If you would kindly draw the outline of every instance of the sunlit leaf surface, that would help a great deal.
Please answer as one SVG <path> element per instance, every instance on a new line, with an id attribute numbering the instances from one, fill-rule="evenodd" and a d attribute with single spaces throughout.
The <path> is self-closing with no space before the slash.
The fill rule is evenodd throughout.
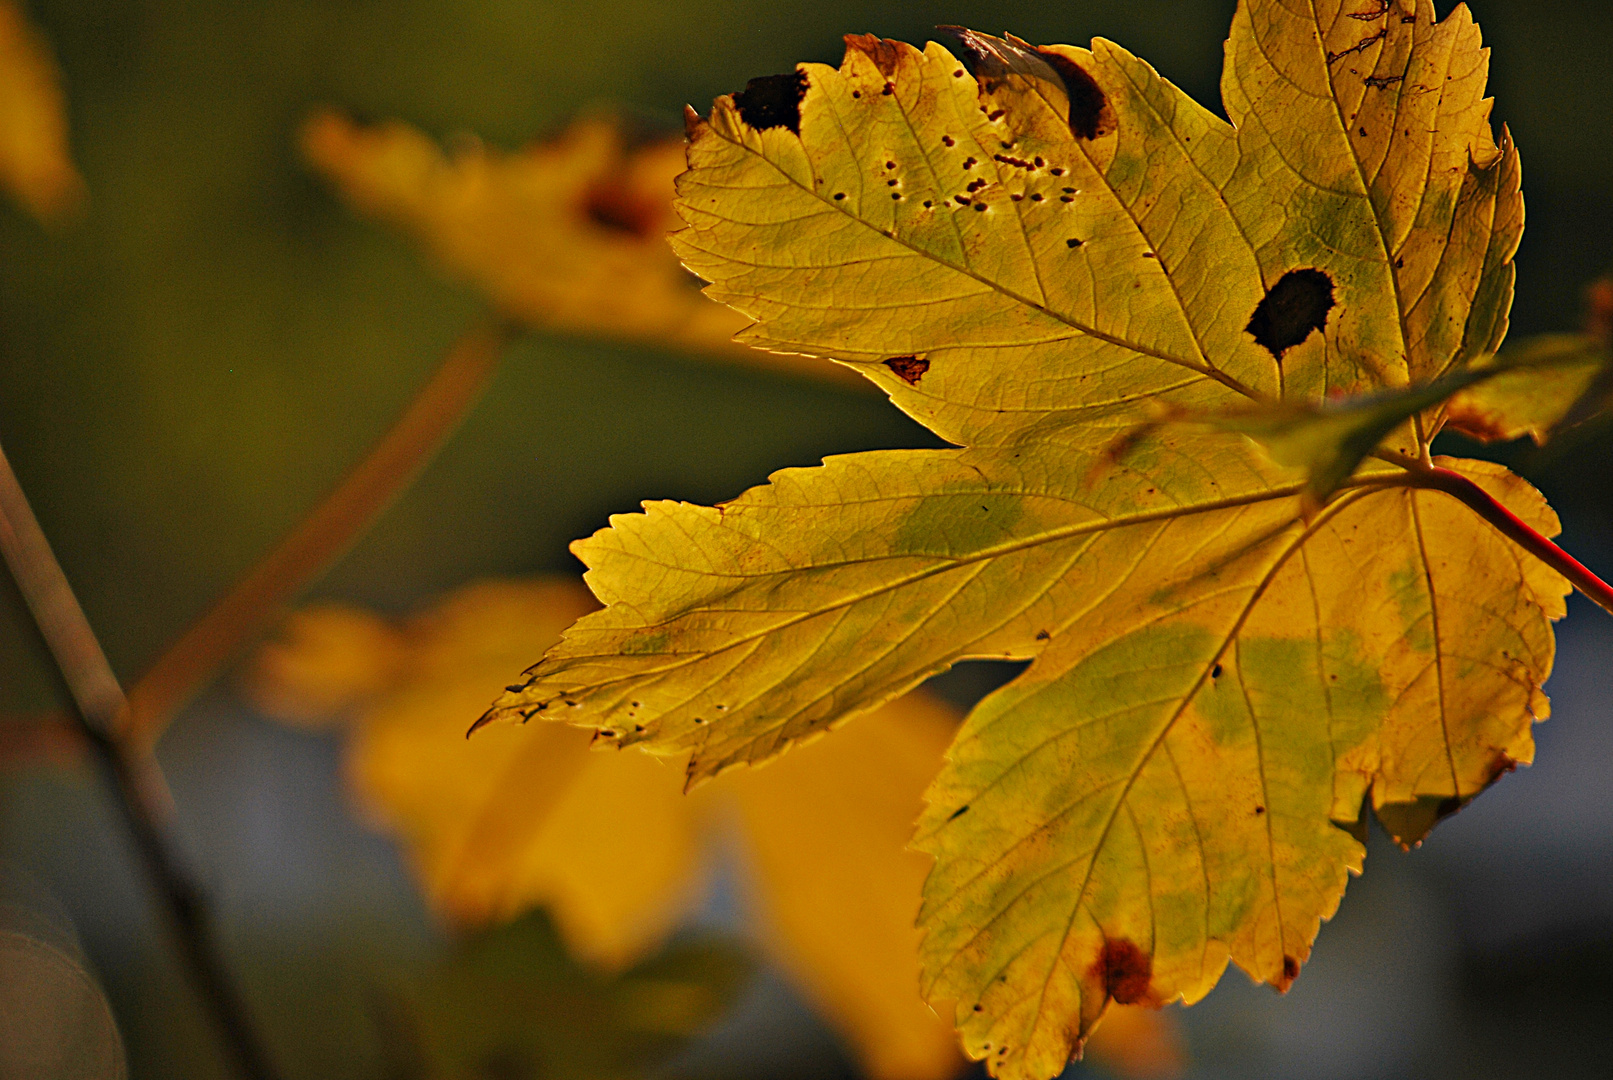
<path id="1" fill-rule="evenodd" d="M 1440 415 L 1414 415 L 1319 509 L 1306 496 L 1306 471 L 1277 464 L 1242 434 L 1159 422 L 1162 415 L 1277 402 L 1303 404 L 1427 383 L 1495 352 L 1505 331 L 1522 216 L 1517 153 L 1489 128 L 1488 55 L 1465 8 L 1438 22 L 1431 2 L 1244 0 L 1234 19 L 1223 80 L 1224 122 L 1113 43 L 1042 47 L 955 30 L 959 53 L 852 36 L 843 62 L 754 81 L 693 125 L 674 246 L 715 296 L 755 319 L 741 341 L 855 363 L 906 411 L 961 448 L 858 454 L 791 471 L 716 508 L 654 502 L 574 546 L 605 609 L 582 618 L 487 719 L 555 718 L 596 730 L 599 740 L 688 757 L 691 782 L 756 762 L 892 699 L 964 657 L 1032 659 L 1029 669 L 974 709 L 929 790 L 916 845 L 936 857 L 920 914 L 925 995 L 955 1004 L 966 1051 L 1001 1075 L 1036 1080 L 1057 1075 L 1110 1003 L 1195 1002 L 1232 962 L 1281 989 L 1291 984 L 1363 857 L 1364 805 L 1405 845 L 1531 755 L 1566 585 L 1450 497 L 1414 486 Z M 1556 517 L 1531 487 L 1495 465 L 1440 459 L 1549 536 Z"/>
<path id="2" fill-rule="evenodd" d="M 479 286 L 502 312 L 535 328 L 629 341 L 858 384 L 843 369 L 746 347 L 732 340 L 747 320 L 701 295 L 698 281 L 682 267 L 666 242 L 666 233 L 678 224 L 672 206 L 674 177 L 685 168 L 682 140 L 664 138 L 630 147 L 620 123 L 606 116 L 584 117 L 553 139 L 507 153 L 465 138 L 446 153 L 422 132 L 398 122 L 365 127 L 329 111 L 312 117 L 303 128 L 303 153 L 360 211 L 399 226 L 419 239 L 448 271 Z"/>

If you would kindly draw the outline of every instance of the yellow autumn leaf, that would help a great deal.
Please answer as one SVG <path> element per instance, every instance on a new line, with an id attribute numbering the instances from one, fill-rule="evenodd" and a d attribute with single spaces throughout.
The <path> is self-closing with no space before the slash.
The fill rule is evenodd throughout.
<path id="1" fill-rule="evenodd" d="M 919 1000 L 914 914 L 928 859 L 905 850 L 922 790 L 938 769 L 957 719 L 945 706 L 919 693 L 894 702 L 846 738 L 821 742 L 763 772 L 738 772 L 690 797 L 682 793 L 682 773 L 641 752 L 589 752 L 590 734 L 561 724 L 491 729 L 464 740 L 465 725 L 498 689 L 511 664 L 554 641 L 564 626 L 595 605 L 585 589 L 570 579 L 483 582 L 457 591 L 401 626 L 352 608 L 321 604 L 296 613 L 253 661 L 245 686 L 271 714 L 302 724 L 320 713 L 345 712 L 350 726 L 348 776 L 371 816 L 403 837 L 433 905 L 461 925 L 505 921 L 537 905 L 550 907 L 573 952 L 617 970 L 656 949 L 700 896 L 719 840 L 738 836 L 765 946 L 846 1036 L 874 1076 L 897 1078 L 948 1077 L 959 1066 L 949 1027 Z M 1170 1023 L 1150 1013 L 1094 1051 L 1124 1077 L 1170 1076 L 1180 1071 L 1183 1050 Z"/>
<path id="2" fill-rule="evenodd" d="M 84 197 L 84 185 L 69 153 L 65 97 L 59 70 L 48 44 L 13 0 L 0 0 L 0 185 L 39 218 L 54 222 L 75 209 Z"/>
<path id="3" fill-rule="evenodd" d="M 458 142 L 449 155 L 420 131 L 397 121 L 366 127 L 333 112 L 321 112 L 305 122 L 301 138 L 304 155 L 359 211 L 399 227 L 417 238 L 448 271 L 480 287 L 502 313 L 536 328 L 635 342 L 862 385 L 825 364 L 750 349 L 732 340 L 747 320 L 701 295 L 698 281 L 680 266 L 665 237 L 678 222 L 672 208 L 673 178 L 685 168 L 682 139 L 663 139 L 630 148 L 618 121 L 599 115 L 579 119 L 556 138 L 508 154 L 469 139 Z"/>
<path id="4" fill-rule="evenodd" d="M 1274 461 L 1243 435 L 1159 421 L 1161 416 L 1419 387 L 1495 353 L 1505 332 L 1522 218 L 1517 152 L 1488 126 L 1487 52 L 1465 8 L 1439 22 L 1428 0 L 1242 0 L 1227 44 L 1222 121 L 1115 44 L 1044 47 L 955 30 L 966 64 L 944 49 L 852 36 L 843 62 L 757 80 L 691 122 L 690 171 L 680 178 L 678 251 L 715 296 L 755 319 L 741 341 L 853 364 L 957 449 L 867 452 L 789 471 L 717 508 L 654 502 L 573 546 L 604 609 L 581 619 L 483 720 L 557 719 L 688 761 L 690 783 L 755 762 L 890 701 L 962 658 L 1013 658 L 1033 663 L 970 714 L 929 790 L 915 845 L 935 857 L 920 917 L 925 996 L 955 1004 L 965 1050 L 1001 1076 L 1037 1080 L 1058 1075 L 1111 1003 L 1196 1002 L 1232 963 L 1285 990 L 1362 862 L 1365 806 L 1406 846 L 1531 754 L 1568 582 L 1507 538 L 1556 534 L 1557 519 L 1536 491 L 1499 466 L 1431 457 L 1437 408 L 1394 428 L 1320 509 L 1306 501 L 1307 474 Z"/>

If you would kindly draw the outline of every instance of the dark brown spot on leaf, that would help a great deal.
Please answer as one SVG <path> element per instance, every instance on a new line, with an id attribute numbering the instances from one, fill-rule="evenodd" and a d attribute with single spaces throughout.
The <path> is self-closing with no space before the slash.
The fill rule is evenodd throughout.
<path id="1" fill-rule="evenodd" d="M 1062 176 L 1065 172 L 1064 168 L 1055 166 L 1050 170 L 1050 174 L 1054 176 Z"/>
<path id="2" fill-rule="evenodd" d="M 954 196 L 954 200 L 960 204 L 966 206 L 971 205 L 971 200 L 965 195 L 960 194 Z"/>
<path id="3" fill-rule="evenodd" d="M 1049 640 L 1051 635 L 1047 630 L 1039 630 L 1035 636 L 1035 640 L 1042 641 Z"/>
<path id="4" fill-rule="evenodd" d="M 790 73 L 751 79 L 743 91 L 734 94 L 732 99 L 743 121 L 757 131 L 783 126 L 799 136 L 800 126 L 799 108 L 808 88 L 808 80 L 805 72 L 796 71 Z"/>
<path id="5" fill-rule="evenodd" d="M 895 74 L 900 56 L 898 43 L 880 38 L 872 34 L 859 35 L 849 34 L 843 38 L 848 54 L 853 50 L 866 56 L 887 79 Z"/>
<path id="6" fill-rule="evenodd" d="M 1068 247 L 1073 249 L 1080 247 L 1085 242 L 1077 238 L 1069 238 L 1066 242 Z"/>
<path id="7" fill-rule="evenodd" d="M 928 359 L 917 355 L 896 356 L 885 360 L 884 364 L 898 377 L 910 385 L 917 385 L 930 366 Z"/>
<path id="8" fill-rule="evenodd" d="M 1289 984 L 1298 976 L 1300 969 L 1299 963 L 1293 956 L 1285 955 L 1283 959 L 1283 977 Z"/>
<path id="9" fill-rule="evenodd" d="M 943 135 L 942 140 L 943 144 L 947 147 L 951 147 L 955 146 L 955 141 L 950 135 Z"/>
<path id="10" fill-rule="evenodd" d="M 1151 997 L 1149 986 L 1152 974 L 1152 957 L 1127 938 L 1106 939 L 1102 949 L 1089 974 L 1103 985 L 1108 996 L 1121 1005 L 1148 1002 Z"/>
<path id="11" fill-rule="evenodd" d="M 952 813 L 947 820 L 952 821 L 957 819 L 969 810 L 969 805 L 965 804 Z"/>
<path id="12" fill-rule="evenodd" d="M 846 195 L 843 191 L 839 193 L 837 193 L 832 197 L 837 201 L 845 199 Z"/>
<path id="13" fill-rule="evenodd" d="M 1043 201 L 1043 196 L 1039 193 L 1033 193 L 1031 196 L 1032 201 L 1039 202 Z"/>
<path id="14" fill-rule="evenodd" d="M 1288 349 L 1305 341 L 1313 331 L 1324 331 L 1328 313 L 1334 305 L 1333 280 L 1323 271 L 1312 268 L 1290 270 L 1279 279 L 1257 306 L 1245 330 L 1279 361 Z"/>
<path id="15" fill-rule="evenodd" d="M 1060 77 L 1064 84 L 1069 102 L 1068 121 L 1072 133 L 1078 138 L 1089 140 L 1097 138 L 1112 128 L 1112 117 L 1108 110 L 1106 96 L 1093 77 L 1072 60 L 1057 52 L 1046 49 L 1038 49 L 1038 54 Z"/>
<path id="16" fill-rule="evenodd" d="M 987 209 L 987 205 L 984 201 L 973 203 L 973 208 L 978 212 L 985 212 Z"/>
<path id="17" fill-rule="evenodd" d="M 1217 663 L 1212 667 L 1211 674 L 1212 679 L 1220 677 L 1223 673 L 1223 667 L 1221 663 Z"/>
<path id="18" fill-rule="evenodd" d="M 1382 90 L 1404 81 L 1405 76 L 1403 75 L 1376 76 L 1364 78 L 1365 85 L 1371 88 Z"/>
<path id="19" fill-rule="evenodd" d="M 962 164 L 962 167 L 967 170 L 972 169 L 977 162 L 976 158 L 971 156 L 966 158 Z"/>

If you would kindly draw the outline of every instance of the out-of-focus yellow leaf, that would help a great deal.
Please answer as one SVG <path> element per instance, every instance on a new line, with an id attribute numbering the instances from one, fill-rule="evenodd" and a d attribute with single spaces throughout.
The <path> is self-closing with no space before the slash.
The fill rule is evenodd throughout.
<path id="1" fill-rule="evenodd" d="M 1085 1048 L 1085 1057 L 1121 1076 L 1138 1080 L 1163 1080 L 1180 1075 L 1186 1068 L 1188 1057 L 1181 1033 L 1167 1012 L 1136 1005 L 1118 1005 L 1110 1008 L 1103 1024 L 1090 1036 Z"/>
<path id="2" fill-rule="evenodd" d="M 465 138 L 447 153 L 420 131 L 397 121 L 366 127 L 330 111 L 307 120 L 302 133 L 303 154 L 360 211 L 398 226 L 418 239 L 445 268 L 481 288 L 502 313 L 536 328 L 630 341 L 865 386 L 852 372 L 827 361 L 763 352 L 732 340 L 748 320 L 701 294 L 698 280 L 680 265 L 665 236 L 678 222 L 672 208 L 674 177 L 685 168 L 683 139 L 662 139 L 629 148 L 619 122 L 604 116 L 581 117 L 557 137 L 509 154 Z"/>
<path id="3" fill-rule="evenodd" d="M 12 0 L 0 0 L 0 184 L 41 220 L 56 221 L 75 210 L 84 197 L 84 184 L 70 156 L 65 98 L 60 83 L 60 74 L 48 44 Z"/>
<path id="4" fill-rule="evenodd" d="M 283 721 L 301 726 L 322 727 L 346 718 L 351 708 L 368 702 L 396 678 L 408 655 L 409 639 L 397 626 L 371 613 L 336 604 L 320 604 L 295 611 L 281 627 L 278 640 L 269 643 L 256 654 L 246 683 L 261 708 Z"/>
<path id="5" fill-rule="evenodd" d="M 361 613 L 349 612 L 345 625 L 357 630 L 351 661 L 330 656 L 346 648 L 335 632 L 308 633 L 296 617 L 289 638 L 269 646 L 248 683 L 259 701 L 301 717 L 313 701 L 361 701 L 355 709 L 347 769 L 370 813 L 402 836 L 433 904 L 456 922 L 474 925 L 506 920 L 538 904 L 549 907 L 573 951 L 599 964 L 622 968 L 655 947 L 700 896 L 718 843 L 731 838 L 740 847 L 763 946 L 795 979 L 857 1051 L 872 1075 L 900 1080 L 947 1077 L 961 1065 L 947 1024 L 918 997 L 918 936 L 912 925 L 929 859 L 905 849 L 925 786 L 937 771 L 958 719 L 947 707 L 920 693 L 897 700 L 835 740 L 816 742 L 765 771 L 739 770 L 684 796 L 682 768 L 637 751 L 589 751 L 590 733 L 558 723 L 491 727 L 465 741 L 464 731 L 522 657 L 553 642 L 563 626 L 594 605 L 586 590 L 568 579 L 470 585 L 400 628 L 406 655 L 388 689 L 378 690 L 380 671 L 360 672 L 374 633 Z M 1099 1053 L 1125 1075 L 1165 1075 L 1126 1063 L 1169 1059 L 1169 1022 L 1163 1020 Z M 333 693 L 330 673 L 346 671 L 353 677 L 351 694 Z M 313 616 L 331 631 L 340 624 L 326 608 Z"/>

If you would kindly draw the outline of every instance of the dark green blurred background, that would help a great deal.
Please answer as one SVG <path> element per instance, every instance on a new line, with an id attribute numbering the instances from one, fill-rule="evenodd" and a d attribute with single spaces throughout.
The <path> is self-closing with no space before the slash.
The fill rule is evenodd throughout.
<path id="1" fill-rule="evenodd" d="M 66 74 L 75 152 L 91 189 L 87 216 L 56 235 L 8 205 L 0 208 L 0 437 L 121 676 L 132 679 L 360 457 L 479 309 L 476 297 L 439 279 L 403 240 L 356 218 L 298 163 L 292 134 L 310 107 L 329 103 L 370 119 L 401 117 L 442 136 L 470 130 L 507 146 L 553 131 L 584 106 L 610 101 L 671 128 L 682 109 L 804 60 L 838 61 L 840 33 L 860 30 L 922 42 L 936 23 L 959 23 L 1047 42 L 1112 37 L 1212 104 L 1231 0 L 985 3 L 672 0 L 575 4 L 529 0 L 37 0 L 27 6 L 54 43 Z M 489 396 L 421 481 L 320 585 L 317 593 L 396 609 L 477 575 L 574 568 L 564 545 L 645 498 L 725 499 L 778 467 L 811 463 L 827 453 L 930 441 L 879 399 L 623 347 L 534 336 L 512 351 Z M 266 727 L 220 691 L 201 703 L 172 732 L 163 748 L 209 884 L 220 896 L 250 984 L 296 1077 L 362 1075 L 370 1058 L 361 1000 L 365 979 L 427 952 L 433 937 L 389 850 L 345 818 L 328 742 Z M 1530 221 L 1520 256 L 1515 334 L 1576 327 L 1582 286 L 1613 261 L 1613 6 L 1605 1 L 1485 2 L 1471 4 L 1494 48 L 1492 91 L 1522 150 Z M 1508 1061 L 1483 1040 L 1521 1010 L 1558 1017 L 1549 1040 L 1570 1057 L 1527 1048 L 1511 1067 L 1575 1071 L 1578 1055 L 1613 1050 L 1573 1003 L 1612 1003 L 1613 869 L 1592 859 L 1579 886 L 1600 898 L 1518 954 L 1461 922 L 1474 890 L 1498 887 L 1456 863 L 1378 856 L 1372 877 L 1353 889 L 1340 924 L 1381 892 L 1415 913 L 1445 904 L 1444 998 L 1411 996 L 1405 1009 L 1448 1017 L 1406 1045 L 1338 1075 L 1422 1075 L 1460 1060 L 1467 1076 Z M 137 1076 L 209 1076 L 197 1021 L 175 989 L 114 827 L 84 776 L 39 769 L 0 779 L 0 855 L 37 868 L 69 903 L 124 1021 Z M 1569 544 L 1604 573 L 1613 559 L 1613 454 L 1606 439 L 1534 475 L 1567 520 Z M 14 595 L 0 602 L 0 712 L 49 706 L 53 690 Z M 1584 642 L 1584 729 L 1608 720 L 1606 667 L 1613 640 L 1581 604 L 1568 625 Z M 778 1033 L 744 1037 L 802 1049 L 804 1069 L 844 1068 L 795 1013 Z M 1204 1064 L 1260 1061 L 1258 1045 L 1214 1041 L 1237 1024 L 1223 1016 L 1196 1038 Z M 1562 955 L 1594 958 L 1568 992 L 1554 971 Z M 1507 996 L 1540 971 L 1547 1004 L 1519 1005 Z M 1374 941 L 1424 933 L 1392 915 Z M 1613 830 L 1576 840 L 1598 852 L 1613 846 Z M 1474 865 L 1506 866 L 1506 843 Z M 1495 964 L 1524 965 L 1492 986 Z"/>

